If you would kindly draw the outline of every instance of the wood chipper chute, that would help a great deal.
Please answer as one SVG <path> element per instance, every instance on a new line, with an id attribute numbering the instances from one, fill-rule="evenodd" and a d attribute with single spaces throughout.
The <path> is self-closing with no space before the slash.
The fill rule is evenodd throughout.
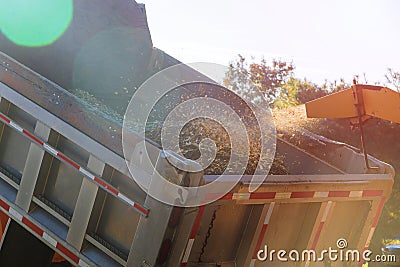
<path id="1" fill-rule="evenodd" d="M 363 129 L 363 123 L 371 118 L 378 118 L 397 123 L 400 123 L 400 93 L 386 87 L 358 84 L 354 80 L 354 85 L 350 88 L 344 90 L 306 103 L 306 108 L 307 116 L 311 118 L 344 118 L 349 119 L 352 124 L 358 126 L 360 131 L 361 143 L 367 169 L 371 169 L 368 163 L 365 137 Z"/>

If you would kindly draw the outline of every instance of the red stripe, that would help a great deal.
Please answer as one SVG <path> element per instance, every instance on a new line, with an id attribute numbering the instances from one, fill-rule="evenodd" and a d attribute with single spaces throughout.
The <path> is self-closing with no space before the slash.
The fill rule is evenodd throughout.
<path id="1" fill-rule="evenodd" d="M 321 233 L 322 229 L 324 225 L 324 222 L 320 222 L 319 226 L 317 231 L 313 242 L 312 247 L 313 251 L 315 249 Z"/>
<path id="2" fill-rule="evenodd" d="M 208 193 L 210 194 L 206 194 L 205 199 L 206 200 L 216 200 L 216 198 L 222 194 L 214 193 Z M 233 193 L 229 193 L 219 198 L 219 200 L 231 200 L 233 196 Z"/>
<path id="3" fill-rule="evenodd" d="M 378 208 L 376 215 L 373 222 L 372 227 L 376 227 L 376 226 L 378 222 L 383 208 L 385 201 L 386 198 L 384 197 L 382 197 L 381 201 Z"/>
<path id="4" fill-rule="evenodd" d="M 38 144 L 40 144 L 42 147 L 44 143 L 40 139 L 35 136 L 24 130 L 22 132 L 32 140 Z"/>
<path id="5" fill-rule="evenodd" d="M 44 231 L 34 224 L 34 223 L 27 219 L 28 218 L 23 217 L 22 219 L 22 223 L 23 223 L 32 230 L 40 236 L 42 236 Z"/>
<path id="6" fill-rule="evenodd" d="M 134 203 L 134 207 L 141 212 L 147 216 L 149 212 L 148 210 L 136 203 Z"/>
<path id="7" fill-rule="evenodd" d="M 107 185 L 105 182 L 97 177 L 96 178 L 95 176 L 94 181 L 100 184 L 101 186 L 106 187 Z"/>
<path id="8" fill-rule="evenodd" d="M 196 237 L 197 231 L 199 227 L 201 220 L 202 217 L 204 212 L 205 206 L 201 206 L 199 209 L 198 213 L 196 217 L 195 222 L 192 229 L 190 236 L 190 239 L 194 239 Z"/>
<path id="9" fill-rule="evenodd" d="M 254 251 L 253 258 L 253 259 L 257 259 L 257 254 L 260 248 L 262 242 L 264 238 L 268 225 L 269 224 L 264 224 L 262 227 L 261 231 L 260 232 L 258 240 Z"/>
<path id="10" fill-rule="evenodd" d="M 118 196 L 118 192 L 119 193 L 116 189 L 111 186 L 107 184 L 106 183 L 106 187 L 105 185 L 106 189 L 107 189 L 112 193 L 117 196 Z"/>
<path id="11" fill-rule="evenodd" d="M 363 265 L 363 261 L 360 261 L 357 266 L 360 267 L 364 266 Z M 363 254 L 367 249 L 368 251 L 368 247 L 365 247 L 363 251 Z"/>
<path id="12" fill-rule="evenodd" d="M 95 183 L 96 182 L 100 184 L 100 185 L 108 190 L 115 195 L 118 196 L 118 192 L 119 193 L 116 189 L 112 187 L 102 180 L 100 178 L 96 177 L 94 179 Z"/>
<path id="13" fill-rule="evenodd" d="M 59 157 L 63 160 L 70 165 L 74 167 L 74 168 L 79 170 L 80 166 L 78 165 L 74 162 L 61 153 L 59 151 L 57 154 L 58 158 Z"/>
<path id="14" fill-rule="evenodd" d="M 274 199 L 276 194 L 276 192 L 264 192 L 262 193 L 254 193 L 250 194 L 250 199 Z"/>
<path id="15" fill-rule="evenodd" d="M 6 121 L 9 125 L 11 121 L 9 120 L 11 119 L 9 119 L 5 116 L 2 114 L 0 114 L 0 118 L 4 121 Z"/>
<path id="16" fill-rule="evenodd" d="M 224 200 L 231 200 L 233 197 L 233 193 L 229 193 L 225 195 L 221 198 L 219 199 Z"/>
<path id="17" fill-rule="evenodd" d="M 183 263 L 182 262 L 181 267 L 186 267 L 187 265 L 187 263 Z"/>
<path id="18" fill-rule="evenodd" d="M 350 191 L 330 191 L 328 195 L 328 197 L 349 197 L 350 193 Z"/>
<path id="19" fill-rule="evenodd" d="M 309 191 L 305 192 L 292 192 L 291 197 L 292 198 L 312 198 L 314 196 L 315 192 L 313 191 Z"/>
<path id="20" fill-rule="evenodd" d="M 0 200 L 0 206 L 6 210 L 7 211 L 9 211 L 10 206 L 7 204 L 2 200 Z"/>
<path id="21" fill-rule="evenodd" d="M 369 197 L 382 196 L 383 192 L 383 190 L 364 190 L 363 193 L 363 195 L 361 196 L 365 197 Z"/>
<path id="22" fill-rule="evenodd" d="M 60 243 L 57 243 L 57 244 L 56 248 L 61 251 L 64 255 L 71 259 L 73 262 L 78 263 L 79 263 L 79 257 L 77 256 L 64 246 Z"/>

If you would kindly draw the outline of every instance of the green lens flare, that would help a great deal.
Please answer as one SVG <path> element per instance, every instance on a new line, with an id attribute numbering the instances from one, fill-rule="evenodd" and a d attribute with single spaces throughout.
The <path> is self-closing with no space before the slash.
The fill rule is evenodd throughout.
<path id="1" fill-rule="evenodd" d="M 65 31 L 71 23 L 73 15 L 73 0 L 0 0 L 0 31 L 9 39 L 17 45 L 34 47 L 41 46 L 45 46 L 50 44 L 57 40 Z"/>

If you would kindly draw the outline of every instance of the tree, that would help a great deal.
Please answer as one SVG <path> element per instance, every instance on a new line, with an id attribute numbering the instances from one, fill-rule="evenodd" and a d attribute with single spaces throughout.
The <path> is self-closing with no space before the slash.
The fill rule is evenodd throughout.
<path id="1" fill-rule="evenodd" d="M 250 64 L 250 79 L 260 91 L 261 91 L 268 101 L 270 103 L 274 102 L 279 95 L 280 95 L 282 86 L 292 77 L 294 68 L 293 64 L 284 61 L 272 59 L 272 66 L 268 65 L 264 58 L 260 63 L 254 63 Z"/>
<path id="2" fill-rule="evenodd" d="M 250 79 L 249 67 L 244 57 L 239 54 L 237 59 L 229 64 L 228 70 L 225 74 L 224 82 L 224 86 L 225 86 L 236 93 L 250 100 L 254 100 L 256 96 L 254 86 Z"/>
<path id="3" fill-rule="evenodd" d="M 351 87 L 351 83 L 347 83 L 344 79 L 345 78 L 340 78 L 338 82 L 338 80 L 334 80 L 333 82 L 328 82 L 326 79 L 325 81 L 321 88 L 327 92 L 328 93 L 333 93 L 341 91 Z"/>
<path id="4" fill-rule="evenodd" d="M 295 84 L 297 88 L 298 92 L 296 97 L 299 103 L 305 103 L 314 99 L 322 97 L 328 94 L 327 86 L 326 83 L 322 86 L 318 86 L 317 84 L 310 82 L 305 79 L 304 80 L 300 80 L 296 79 Z"/>
<path id="5" fill-rule="evenodd" d="M 239 54 L 238 59 L 230 63 L 228 70 L 225 76 L 224 83 L 225 86 L 243 97 L 256 102 L 260 95 L 264 96 L 271 105 L 279 96 L 281 91 L 281 87 L 292 77 L 294 68 L 293 64 L 283 61 L 274 59 L 271 65 L 268 65 L 266 60 L 262 59 L 260 63 L 252 63 L 248 65 L 245 58 Z"/>
<path id="6" fill-rule="evenodd" d="M 392 85 L 397 91 L 400 91 L 400 72 L 397 72 L 392 69 L 393 68 L 388 68 L 387 72 L 385 75 L 386 81 L 388 85 Z"/>
<path id="7" fill-rule="evenodd" d="M 274 101 L 273 106 L 276 108 L 285 108 L 291 106 L 297 105 L 299 104 L 298 97 L 299 89 L 301 82 L 300 80 L 293 77 L 291 77 L 285 84 L 281 86 L 280 91 L 279 97 Z"/>

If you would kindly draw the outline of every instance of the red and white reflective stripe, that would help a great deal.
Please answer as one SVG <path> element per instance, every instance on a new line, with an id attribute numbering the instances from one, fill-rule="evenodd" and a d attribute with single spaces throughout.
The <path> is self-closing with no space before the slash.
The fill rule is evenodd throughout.
<path id="1" fill-rule="evenodd" d="M 250 261 L 250 266 L 253 267 L 257 259 L 257 254 L 259 250 L 261 247 L 262 242 L 264 239 L 269 222 L 272 215 L 273 210 L 275 206 L 275 202 L 271 202 L 269 205 L 268 210 L 265 217 L 264 222 L 259 235 L 255 248 L 252 258 L 251 263 Z"/>
<path id="2" fill-rule="evenodd" d="M 315 250 L 316 247 L 321 233 L 332 205 L 332 201 L 328 201 L 324 210 L 324 211 L 323 215 L 319 224 L 316 232 L 314 238 L 311 248 L 311 250 Z M 305 267 L 308 267 L 310 263 L 311 262 L 307 260 Z"/>
<path id="3" fill-rule="evenodd" d="M 371 240 L 375 230 L 381 214 L 386 198 L 384 197 L 383 196 L 378 207 L 377 212 L 375 216 L 372 224 L 371 229 L 367 238 L 364 250 L 368 249 Z"/>
<path id="4" fill-rule="evenodd" d="M 376 228 L 378 222 L 383 209 L 384 204 L 386 199 L 386 197 L 382 197 L 375 216 L 368 236 L 365 244 L 363 252 L 367 250 L 368 249 L 372 238 Z M 364 262 L 360 262 L 358 266 L 361 267 L 363 263 Z"/>
<path id="5" fill-rule="evenodd" d="M 83 256 L 77 251 L 73 249 L 68 248 L 68 247 L 57 240 L 58 238 L 48 233 L 38 224 L 33 220 L 25 216 L 24 213 L 11 206 L 13 204 L 9 204 L 4 201 L 0 199 L 0 206 L 1 210 L 5 213 L 10 217 L 11 217 L 24 227 L 29 229 L 35 234 L 44 240 L 54 248 L 60 252 L 63 256 L 79 266 L 83 267 L 87 267 L 91 266 L 86 259 L 83 259 Z"/>
<path id="6" fill-rule="evenodd" d="M 188 262 L 191 251 L 192 248 L 194 243 L 197 232 L 199 228 L 202 217 L 204 212 L 205 207 L 204 205 L 200 207 L 193 226 L 190 234 L 188 242 L 186 246 L 185 250 L 181 264 L 181 267 L 186 267 Z"/>
<path id="7" fill-rule="evenodd" d="M 332 205 L 332 201 L 328 201 L 327 203 L 322 217 L 317 230 L 315 234 L 313 242 L 311 248 L 313 250 L 315 250 L 317 244 L 321 233 L 324 225 L 326 221 L 328 215 Z"/>
<path id="8" fill-rule="evenodd" d="M 306 198 L 310 199 L 325 198 L 337 198 L 341 197 L 350 198 L 359 198 L 378 197 L 383 195 L 383 190 L 355 190 L 353 191 L 305 191 L 283 192 L 269 192 L 241 193 L 229 193 L 222 197 L 221 200 L 266 200 L 295 199 L 302 199 Z M 212 195 L 210 195 L 205 198 L 208 199 L 212 199 Z"/>
<path id="9" fill-rule="evenodd" d="M 71 159 L 48 144 L 43 141 L 38 137 L 30 133 L 14 122 L 2 113 L 0 113 L 0 120 L 7 125 L 14 129 L 28 139 L 33 142 L 46 151 L 66 164 L 73 168 L 98 185 L 99 187 L 123 201 L 130 206 L 136 211 L 142 215 L 146 217 L 149 213 L 149 209 L 140 204 L 133 201 L 129 198 L 120 192 L 111 185 L 101 178 L 95 175 L 86 169 L 82 167 Z"/>

